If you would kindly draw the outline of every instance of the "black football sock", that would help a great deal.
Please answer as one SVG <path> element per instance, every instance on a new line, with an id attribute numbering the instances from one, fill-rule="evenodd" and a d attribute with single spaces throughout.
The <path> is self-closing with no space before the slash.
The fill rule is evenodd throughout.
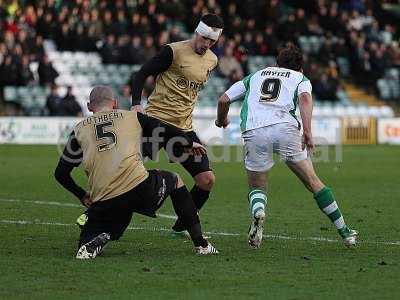
<path id="1" fill-rule="evenodd" d="M 196 185 L 194 185 L 190 193 L 197 209 L 198 210 L 200 210 L 205 203 L 209 197 L 210 191 L 203 190 L 201 189 Z M 186 228 L 181 220 L 180 221 L 179 217 L 173 226 L 172 229 L 177 232 L 181 232 L 185 230 Z"/>
<path id="2" fill-rule="evenodd" d="M 208 199 L 210 194 L 210 191 L 208 191 L 201 189 L 196 185 L 194 185 L 190 192 L 193 200 L 198 210 L 200 210 Z"/>
<path id="3" fill-rule="evenodd" d="M 205 240 L 202 234 L 201 225 L 202 224 L 198 223 L 187 229 L 195 247 L 200 247 L 198 246 L 207 247 L 208 243 L 207 240 Z"/>
<path id="4" fill-rule="evenodd" d="M 186 186 L 183 186 L 173 191 L 170 195 L 172 200 L 173 207 L 180 221 L 188 231 L 191 238 L 195 246 L 207 246 L 207 242 L 204 238 L 202 234 L 201 228 L 200 221 L 198 216 L 196 207 Z"/>

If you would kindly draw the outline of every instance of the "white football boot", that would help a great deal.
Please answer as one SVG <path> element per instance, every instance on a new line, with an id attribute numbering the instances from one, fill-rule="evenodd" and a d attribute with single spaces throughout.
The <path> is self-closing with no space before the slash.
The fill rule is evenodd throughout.
<path id="1" fill-rule="evenodd" d="M 346 247 L 352 247 L 356 246 L 357 242 L 358 235 L 358 231 L 350 229 L 350 232 L 343 237 L 343 241 Z"/>
<path id="2" fill-rule="evenodd" d="M 210 255 L 219 254 L 219 252 L 212 244 L 208 243 L 207 247 L 201 247 L 203 246 L 195 247 L 195 250 L 196 254 L 201 255 Z"/>
<path id="3" fill-rule="evenodd" d="M 263 236 L 263 229 L 265 217 L 265 212 L 263 209 L 259 209 L 255 214 L 253 218 L 252 224 L 250 226 L 248 234 L 248 242 L 250 247 L 255 248 L 259 248 L 261 244 Z"/>
<path id="4" fill-rule="evenodd" d="M 110 238 L 110 234 L 106 233 L 102 233 L 97 236 L 87 243 L 81 246 L 78 251 L 76 257 L 78 259 L 93 259 L 98 255 L 101 253 L 105 246 L 109 241 L 111 237 Z"/>

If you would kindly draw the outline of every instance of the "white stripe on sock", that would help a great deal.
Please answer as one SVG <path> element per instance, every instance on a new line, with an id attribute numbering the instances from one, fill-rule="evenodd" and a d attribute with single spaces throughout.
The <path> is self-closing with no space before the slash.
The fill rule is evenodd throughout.
<path id="1" fill-rule="evenodd" d="M 327 207 L 323 208 L 323 212 L 324 211 L 326 215 L 328 215 L 332 213 L 336 210 L 338 209 L 338 206 L 335 200 L 334 202 L 333 202 L 329 205 Z"/>
<path id="2" fill-rule="evenodd" d="M 266 195 L 262 193 L 257 193 L 253 194 L 250 198 L 250 202 L 252 205 L 252 201 L 257 198 L 260 199 L 264 199 L 262 200 L 266 201 Z"/>
<path id="3" fill-rule="evenodd" d="M 341 217 L 334 221 L 334 225 L 335 225 L 337 229 L 342 229 L 345 225 L 344 219 L 341 215 Z"/>
<path id="4" fill-rule="evenodd" d="M 252 215 L 254 215 L 255 211 L 256 211 L 260 208 L 263 208 L 261 209 L 265 210 L 265 205 L 262 203 L 258 202 L 253 206 L 252 207 Z"/>

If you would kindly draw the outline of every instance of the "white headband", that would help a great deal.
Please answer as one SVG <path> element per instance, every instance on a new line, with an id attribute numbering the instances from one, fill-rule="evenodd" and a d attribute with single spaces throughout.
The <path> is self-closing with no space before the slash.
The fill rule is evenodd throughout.
<path id="1" fill-rule="evenodd" d="M 211 27 L 200 21 L 195 31 L 197 33 L 204 37 L 209 38 L 215 41 L 218 40 L 222 32 L 222 29 L 213 27 Z"/>

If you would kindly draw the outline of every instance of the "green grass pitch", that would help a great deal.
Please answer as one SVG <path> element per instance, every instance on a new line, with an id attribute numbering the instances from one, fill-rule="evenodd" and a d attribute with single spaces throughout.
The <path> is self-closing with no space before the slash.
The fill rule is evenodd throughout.
<path id="1" fill-rule="evenodd" d="M 317 171 L 323 181 L 332 188 L 348 225 L 360 231 L 360 245 L 351 251 L 343 246 L 328 219 L 319 210 L 312 197 L 282 163 L 276 163 L 270 177 L 268 212 L 265 231 L 268 236 L 259 250 L 248 249 L 246 235 L 250 220 L 246 198 L 247 188 L 242 162 L 222 162 L 212 164 L 217 179 L 215 188 L 201 215 L 204 230 L 211 233 L 211 240 L 221 253 L 218 257 L 195 257 L 190 242 L 180 238 L 173 238 L 168 230 L 174 221 L 166 218 L 152 219 L 134 215 L 132 227 L 119 242 L 110 243 L 101 257 L 93 261 L 77 261 L 74 257 L 79 230 L 73 223 L 82 210 L 75 199 L 54 182 L 53 171 L 59 157 L 55 146 L 22 146 L 0 145 L 0 299 L 72 299 L 76 298 L 99 299 L 367 299 L 399 299 L 400 295 L 400 178 L 400 147 L 382 146 L 343 147 L 342 162 L 316 163 Z M 180 166 L 168 163 L 163 159 L 160 164 L 147 163 L 147 166 L 175 170 L 182 174 L 186 183 L 191 186 L 192 181 Z M 160 210 L 161 214 L 172 215 L 173 211 L 168 199 L 167 205 Z M 84 186 L 85 180 L 82 170 L 75 170 L 74 175 Z M 227 232 L 234 235 L 220 235 Z M 331 157 L 335 151 L 331 148 Z"/>

